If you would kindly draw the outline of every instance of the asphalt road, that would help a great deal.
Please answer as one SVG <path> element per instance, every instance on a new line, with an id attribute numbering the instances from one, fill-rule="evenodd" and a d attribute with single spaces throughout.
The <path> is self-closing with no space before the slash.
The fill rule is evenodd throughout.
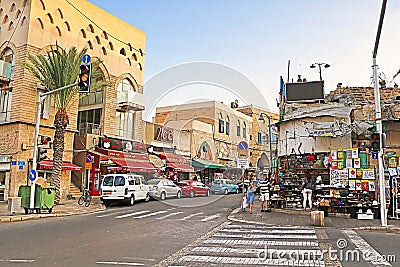
<path id="1" fill-rule="evenodd" d="M 224 196 L 218 195 L 207 197 L 172 199 L 163 202 L 159 201 L 141 202 L 131 207 L 121 206 L 112 206 L 106 211 L 83 215 L 29 221 L 0 225 L 0 266 L 113 266 L 117 265 L 134 266 L 152 266 L 178 251 L 227 220 L 227 216 L 234 208 L 239 206 L 241 194 Z"/>

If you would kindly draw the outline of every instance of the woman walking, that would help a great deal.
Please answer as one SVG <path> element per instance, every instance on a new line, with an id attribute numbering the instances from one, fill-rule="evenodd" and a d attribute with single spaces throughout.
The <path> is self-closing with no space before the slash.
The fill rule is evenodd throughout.
<path id="1" fill-rule="evenodd" d="M 251 177 L 249 180 L 249 184 L 247 190 L 247 200 L 249 207 L 249 213 L 252 214 L 254 201 L 255 197 L 255 193 L 257 188 L 256 187 L 253 182 L 253 180 Z"/>
<path id="2" fill-rule="evenodd" d="M 308 200 L 310 207 L 311 212 L 312 210 L 312 188 L 313 184 L 312 179 L 308 170 L 306 170 L 304 174 L 304 179 L 302 184 L 303 192 L 303 205 L 304 211 L 306 211 L 307 205 L 307 200 Z"/>

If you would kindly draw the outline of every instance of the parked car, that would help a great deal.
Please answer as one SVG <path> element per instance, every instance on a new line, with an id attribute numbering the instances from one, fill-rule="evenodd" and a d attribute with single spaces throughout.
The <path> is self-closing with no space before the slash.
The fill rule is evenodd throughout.
<path id="1" fill-rule="evenodd" d="M 170 180 L 166 179 L 152 179 L 147 181 L 148 184 L 150 188 L 150 196 L 153 198 L 157 199 L 164 200 L 167 198 L 175 197 L 177 198 L 181 198 L 182 192 L 181 188 L 179 187 Z"/>
<path id="2" fill-rule="evenodd" d="M 211 192 L 210 188 L 206 185 L 198 181 L 192 180 L 184 180 L 180 182 L 178 182 L 178 184 L 181 188 L 182 192 L 183 195 L 191 197 L 204 195 L 202 196 L 210 196 Z"/>
<path id="3" fill-rule="evenodd" d="M 113 202 L 124 202 L 130 205 L 134 205 L 135 202 L 139 200 L 150 201 L 149 187 L 146 182 L 142 175 L 130 174 L 109 174 L 101 177 L 101 196 L 100 198 L 106 206 Z"/>
<path id="4" fill-rule="evenodd" d="M 256 194 L 260 194 L 260 187 L 258 186 L 259 184 L 259 180 L 253 180 L 253 182 L 256 186 Z M 242 193 L 243 193 L 243 181 L 238 183 L 237 184 L 239 188 L 239 192 Z M 244 186 L 245 192 L 246 192 L 249 182 L 250 181 L 246 179 L 245 181 L 244 179 Z"/>
<path id="5" fill-rule="evenodd" d="M 225 179 L 216 179 L 211 185 L 211 193 L 219 193 L 227 195 L 229 193 L 239 193 L 239 187 L 238 185 L 233 183 L 229 180 Z"/>

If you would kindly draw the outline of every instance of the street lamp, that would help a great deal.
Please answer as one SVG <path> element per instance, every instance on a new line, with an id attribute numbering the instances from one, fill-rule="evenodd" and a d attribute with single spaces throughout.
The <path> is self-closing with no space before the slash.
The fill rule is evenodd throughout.
<path id="1" fill-rule="evenodd" d="M 271 117 L 267 114 L 262 112 L 259 117 L 258 120 L 265 121 L 264 116 L 267 117 L 268 121 L 268 129 L 269 143 L 270 161 L 270 165 L 269 167 L 270 171 L 270 175 L 272 172 L 272 158 L 273 160 L 272 151 L 272 143 L 271 122 Z"/>
<path id="2" fill-rule="evenodd" d="M 316 68 L 317 64 L 319 68 L 320 81 L 322 81 L 322 76 L 321 67 L 323 64 L 324 68 L 329 68 L 330 66 L 329 64 L 325 63 L 314 63 L 309 67 L 312 68 Z"/>

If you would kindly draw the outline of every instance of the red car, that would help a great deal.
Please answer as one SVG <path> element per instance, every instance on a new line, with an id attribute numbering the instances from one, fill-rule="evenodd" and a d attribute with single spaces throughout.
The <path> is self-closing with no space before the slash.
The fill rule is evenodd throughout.
<path id="1" fill-rule="evenodd" d="M 186 180 L 178 182 L 178 186 L 180 186 L 182 190 L 182 194 L 190 197 L 199 196 L 210 196 L 211 192 L 210 188 L 204 184 L 200 182 L 193 180 Z"/>

